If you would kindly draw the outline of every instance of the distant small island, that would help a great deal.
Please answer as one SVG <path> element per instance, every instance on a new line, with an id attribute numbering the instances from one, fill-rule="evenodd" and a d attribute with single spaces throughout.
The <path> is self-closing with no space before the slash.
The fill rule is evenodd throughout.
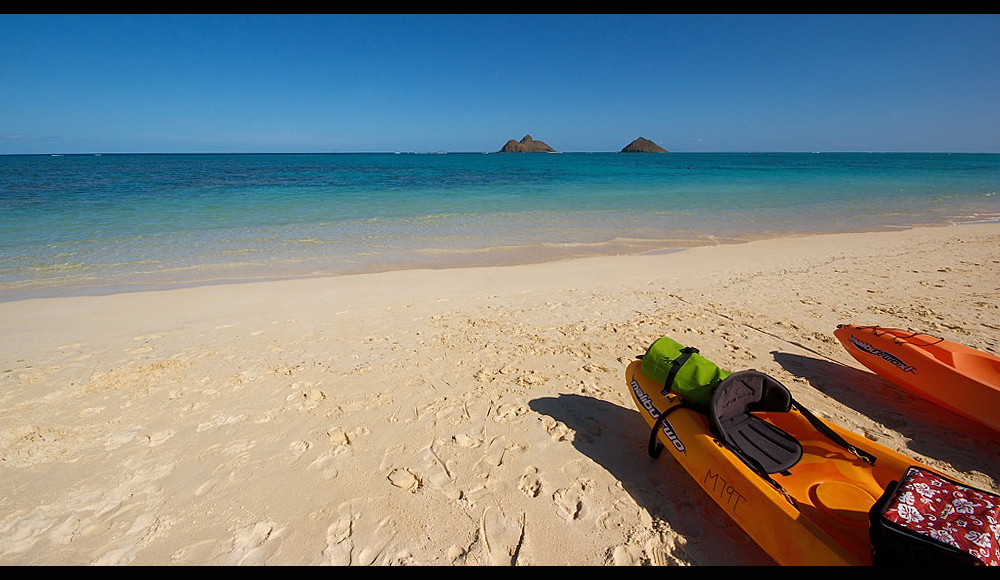
<path id="1" fill-rule="evenodd" d="M 652 141 L 651 141 L 642 137 L 639 137 L 621 150 L 622 153 L 666 153 L 669 152 Z"/>
<path id="2" fill-rule="evenodd" d="M 511 139 L 501 148 L 500 153 L 556 153 L 556 151 L 545 143 L 541 141 L 535 140 L 529 135 L 525 135 L 519 142 Z"/>
<path id="3" fill-rule="evenodd" d="M 512 139 L 508 140 L 504 146 L 500 149 L 499 153 L 559 153 L 543 141 L 533 139 L 530 135 L 526 135 L 519 141 Z M 620 151 L 623 153 L 668 153 L 668 151 L 654 142 L 643 137 L 638 137 Z"/>

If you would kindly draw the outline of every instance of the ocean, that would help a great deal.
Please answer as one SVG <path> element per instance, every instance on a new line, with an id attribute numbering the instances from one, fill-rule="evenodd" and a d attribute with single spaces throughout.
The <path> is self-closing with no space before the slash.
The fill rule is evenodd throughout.
<path id="1" fill-rule="evenodd" d="M 827 232 L 862 231 L 1000 219 L 1000 154 L 822 153 L 678 153 L 656 154 L 588 153 L 534 154 L 431 153 L 360 154 L 137 154 L 0 156 L 0 300 L 154 289 L 188 285 L 393 270 L 515 264 L 585 256 L 657 252 L 770 237 Z"/>

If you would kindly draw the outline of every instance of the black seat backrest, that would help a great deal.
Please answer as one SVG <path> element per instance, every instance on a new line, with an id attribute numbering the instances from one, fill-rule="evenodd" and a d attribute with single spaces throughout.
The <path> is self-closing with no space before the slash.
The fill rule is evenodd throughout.
<path id="1" fill-rule="evenodd" d="M 753 412 L 788 412 L 792 405 L 792 397 L 787 388 L 772 377 L 758 371 L 748 370 L 734 373 L 722 381 L 714 391 L 709 412 L 709 417 L 713 430 L 718 438 L 752 468 L 768 474 L 783 472 L 797 463 L 802 458 L 802 446 L 796 439 L 778 427 L 751 414 Z"/>

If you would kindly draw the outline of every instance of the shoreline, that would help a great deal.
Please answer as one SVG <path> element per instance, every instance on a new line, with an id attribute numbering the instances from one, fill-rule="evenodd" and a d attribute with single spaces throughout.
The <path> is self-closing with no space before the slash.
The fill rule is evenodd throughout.
<path id="1" fill-rule="evenodd" d="M 625 365 L 663 334 L 695 347 L 725 369 L 756 368 L 777 378 L 818 415 L 978 488 L 1000 491 L 1000 451 L 995 433 L 888 385 L 855 363 L 831 334 L 840 322 L 911 327 L 989 352 L 1000 353 L 999 222 L 772 238 L 658 254 L 592 257 L 522 265 L 396 271 L 86 296 L 25 299 L 0 304 L 0 565 L 498 564 L 549 565 L 683 564 L 698 565 L 769 565 L 770 561 L 676 465 L 644 455 L 648 431 L 622 381 Z"/>
<path id="2" fill-rule="evenodd" d="M 0 261 L 0 301 L 26 297 L 108 293 L 129 290 L 406 269 L 508 265 L 744 241 L 780 236 L 924 226 L 1000 217 L 995 183 L 999 157 L 930 155 L 931 162 L 910 154 L 876 159 L 860 153 L 832 154 L 829 159 L 812 159 L 815 154 L 674 154 L 652 157 L 613 154 L 568 156 L 562 161 L 539 161 L 537 157 L 427 156 L 423 159 L 329 157 L 267 156 L 175 159 L 172 155 L 132 158 L 126 155 L 62 162 L 11 160 L 2 182 L 12 193 L 4 199 L 4 255 Z"/>
<path id="3" fill-rule="evenodd" d="M 436 266 L 402 266 L 383 268 L 372 266 L 338 272 L 324 271 L 282 275 L 264 275 L 242 278 L 229 278 L 221 277 L 203 280 L 130 282 L 119 281 L 102 285 L 74 286 L 46 285 L 25 290 L 19 289 L 8 289 L 0 291 L 0 304 L 25 300 L 64 298 L 78 296 L 102 296 L 138 292 L 155 292 L 216 285 L 233 285 L 348 276 L 367 275 L 413 270 L 428 270 L 433 271 L 472 268 L 511 267 L 598 258 L 670 254 L 702 247 L 746 244 L 763 240 L 844 234 L 860 234 L 899 231 L 924 228 L 933 228 L 1000 223 L 1000 217 L 992 217 L 981 220 L 954 221 L 901 225 L 889 224 L 852 230 L 773 232 L 769 234 L 751 235 L 724 241 L 706 234 L 708 239 L 699 244 L 691 244 L 678 247 L 655 248 L 633 252 L 618 252 L 558 257 L 538 257 L 539 249 L 535 250 L 536 258 L 519 258 L 472 264 L 459 262 Z M 584 243 L 570 243 L 570 247 L 590 247 L 612 244 L 615 240 L 602 242 Z M 478 254 L 487 250 L 472 250 L 456 253 L 465 255 Z M 540 243 L 545 247 L 558 246 L 558 243 Z M 224 272 L 226 267 L 217 267 L 215 271 Z"/>

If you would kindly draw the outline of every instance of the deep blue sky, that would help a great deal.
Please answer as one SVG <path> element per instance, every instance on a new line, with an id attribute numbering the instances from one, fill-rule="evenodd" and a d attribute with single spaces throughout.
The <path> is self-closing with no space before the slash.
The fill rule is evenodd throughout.
<path id="1" fill-rule="evenodd" d="M 673 151 L 1000 151 L 1000 15 L 805 15 L 801 16 L 595 15 L 387 15 L 218 15 L 7 15 L 0 15 L 0 153 L 143 152 L 497 151 L 506 140 L 529 134 L 561 151 L 614 151 L 642 135 Z"/>

